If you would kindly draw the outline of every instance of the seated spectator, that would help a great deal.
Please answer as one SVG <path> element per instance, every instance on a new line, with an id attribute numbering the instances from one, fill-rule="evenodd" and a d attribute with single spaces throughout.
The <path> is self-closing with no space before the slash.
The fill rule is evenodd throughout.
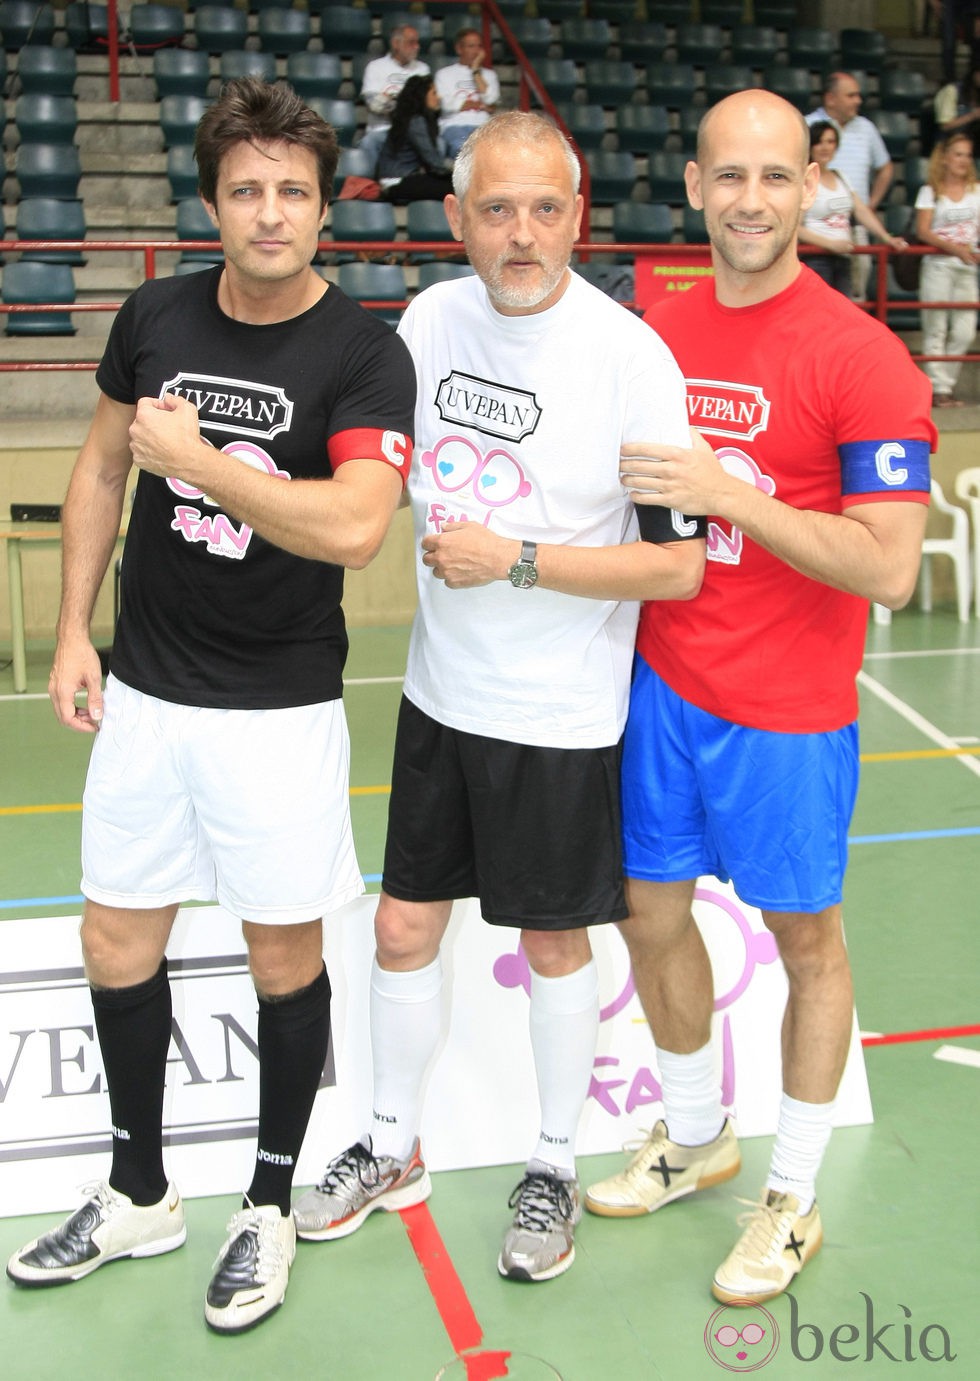
<path id="1" fill-rule="evenodd" d="M 978 229 L 980 225 L 980 200 L 972 144 L 966 135 L 956 131 L 937 145 L 930 157 L 926 181 L 917 194 L 915 231 L 919 241 L 943 251 L 939 254 L 924 256 L 920 279 L 920 300 L 973 303 L 978 300 Z M 926 355 L 961 355 L 967 353 L 976 330 L 977 312 L 974 308 L 922 308 L 922 352 Z M 934 407 L 945 408 L 964 406 L 953 394 L 962 366 L 960 361 L 926 360 L 922 366 L 932 383 Z"/>
<path id="2" fill-rule="evenodd" d="M 962 133 L 975 142 L 980 130 L 980 66 L 975 66 L 962 77 L 959 84 L 951 81 L 939 89 L 934 99 L 934 113 L 936 129 L 940 138 L 956 132 Z"/>
<path id="3" fill-rule="evenodd" d="M 439 98 L 431 75 L 408 78 L 399 95 L 392 114 L 391 126 L 378 157 L 376 176 L 382 187 L 382 199 L 400 205 L 419 200 L 440 200 L 451 191 L 452 160 L 445 157 L 438 129 Z"/>
<path id="4" fill-rule="evenodd" d="M 476 28 L 462 28 L 457 35 L 454 43 L 458 61 L 439 70 L 435 78 L 441 109 L 440 130 L 450 157 L 454 159 L 465 140 L 474 128 L 485 123 L 497 105 L 500 95 L 499 80 L 494 72 L 484 67 L 486 56 L 481 33 Z"/>
<path id="5" fill-rule="evenodd" d="M 389 41 L 389 53 L 369 62 L 365 68 L 362 82 L 361 97 L 368 110 L 367 124 L 359 146 L 375 160 L 388 133 L 392 114 L 398 94 L 408 79 L 429 74 L 429 66 L 418 59 L 419 37 L 418 30 L 406 23 L 393 29 Z"/>
<path id="6" fill-rule="evenodd" d="M 839 137 L 836 126 L 830 120 L 820 120 L 810 126 L 810 158 L 821 168 L 817 196 L 813 204 L 805 213 L 799 232 L 799 241 L 820 246 L 826 253 L 804 257 L 803 262 L 831 286 L 850 297 L 851 291 L 850 256 L 853 252 L 852 217 L 869 232 L 897 251 L 908 247 L 904 239 L 890 235 L 879 218 L 851 187 L 842 173 L 835 171 L 829 166 L 838 153 Z"/>

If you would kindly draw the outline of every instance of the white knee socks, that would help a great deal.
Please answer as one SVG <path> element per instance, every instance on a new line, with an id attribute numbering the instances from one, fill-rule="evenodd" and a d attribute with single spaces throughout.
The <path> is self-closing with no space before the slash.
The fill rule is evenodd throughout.
<path id="1" fill-rule="evenodd" d="M 782 1093 L 777 1132 L 765 1188 L 796 1195 L 801 1215 L 810 1211 L 815 1195 L 815 1180 L 831 1134 L 834 1103 L 817 1104 L 801 1102 Z"/>
<path id="2" fill-rule="evenodd" d="M 420 1125 L 422 1084 L 441 1035 L 442 962 L 438 955 L 431 964 L 417 971 L 399 972 L 382 970 L 375 959 L 372 968 L 370 996 L 370 1019 L 374 1081 L 374 1097 L 371 1130 L 374 1155 L 390 1155 L 402 1161 L 409 1155 Z"/>
<path id="3" fill-rule="evenodd" d="M 677 1054 L 657 1048 L 657 1059 L 663 1093 L 664 1115 L 671 1141 L 685 1146 L 698 1146 L 714 1140 L 719 1134 L 724 1122 L 720 1088 L 711 1043 L 690 1054 Z"/>
<path id="4" fill-rule="evenodd" d="M 541 1108 L 541 1132 L 532 1159 L 574 1175 L 576 1131 L 589 1089 L 599 1024 L 599 989 L 597 965 L 593 959 L 573 974 L 555 978 L 542 977 L 531 970 L 530 1034 Z"/>

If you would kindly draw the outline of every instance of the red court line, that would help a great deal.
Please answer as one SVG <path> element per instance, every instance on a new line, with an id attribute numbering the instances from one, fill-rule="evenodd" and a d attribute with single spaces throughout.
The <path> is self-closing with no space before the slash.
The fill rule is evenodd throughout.
<path id="1" fill-rule="evenodd" d="M 457 1355 L 478 1347 L 483 1338 L 483 1330 L 473 1311 L 451 1259 L 427 1206 L 422 1204 L 401 1211 L 400 1215 L 451 1343 Z"/>
<path id="2" fill-rule="evenodd" d="M 980 1025 L 939 1028 L 863 1037 L 861 1043 L 864 1047 L 943 1039 L 951 1039 L 980 1036 Z"/>

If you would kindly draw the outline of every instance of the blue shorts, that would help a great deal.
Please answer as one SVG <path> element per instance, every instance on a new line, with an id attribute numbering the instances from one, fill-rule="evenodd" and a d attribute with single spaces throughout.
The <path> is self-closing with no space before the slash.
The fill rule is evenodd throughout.
<path id="1" fill-rule="evenodd" d="M 742 901 L 763 910 L 814 914 L 840 902 L 847 857 L 847 836 L 856 798 L 859 768 L 857 723 L 827 733 L 791 734 L 741 727 L 690 705 L 669 688 L 641 658 L 637 656 L 624 747 L 622 782 L 625 873 L 630 878 L 661 882 L 691 880 L 708 873 L 733 884 Z"/>

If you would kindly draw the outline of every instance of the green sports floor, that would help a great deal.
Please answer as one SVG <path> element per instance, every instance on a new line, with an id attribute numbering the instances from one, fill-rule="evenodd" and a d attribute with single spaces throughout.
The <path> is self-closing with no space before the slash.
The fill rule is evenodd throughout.
<path id="1" fill-rule="evenodd" d="M 836 1132 L 819 1181 L 825 1246 L 786 1296 L 768 1306 L 779 1333 L 752 1347 L 722 1348 L 713 1340 L 710 1276 L 736 1237 L 737 1194 L 754 1199 L 768 1163 L 768 1139 L 745 1141 L 741 1177 L 644 1220 L 585 1219 L 578 1232 L 573 1270 L 548 1284 L 518 1285 L 497 1276 L 496 1256 L 519 1166 L 437 1174 L 426 1209 L 372 1217 L 353 1237 L 331 1244 L 300 1244 L 285 1307 L 255 1332 L 232 1338 L 210 1335 L 202 1320 L 203 1292 L 235 1198 L 197 1199 L 188 1204 L 189 1239 L 184 1249 L 155 1260 L 113 1263 L 79 1284 L 31 1292 L 0 1281 L 0 1372 L 6 1381 L 92 1381 L 125 1376 L 203 1381 L 228 1377 L 352 1381 L 445 1381 L 504 1376 L 536 1381 L 678 1381 L 752 1370 L 774 1377 L 945 1375 L 980 1377 L 980 1326 L 977 1322 L 980 1041 L 977 972 L 980 907 L 980 620 L 961 626 L 947 609 L 926 615 L 914 608 L 896 615 L 889 628 L 871 626 L 862 683 L 862 786 L 854 827 L 845 907 L 862 1031 L 894 1038 L 865 1047 L 875 1124 Z M 9 695 L 9 672 L 0 670 L 0 918 L 77 913 L 79 805 L 88 741 L 58 729 L 44 696 L 50 647 L 34 646 L 27 695 Z M 392 735 L 408 632 L 396 628 L 355 630 L 348 670 L 347 706 L 353 741 L 353 812 L 361 865 L 369 876 L 380 872 Z M 19 1217 L 0 1221 L 2 1260 L 53 1220 Z M 621 1158 L 608 1154 L 579 1162 L 586 1183 L 613 1171 Z"/>

